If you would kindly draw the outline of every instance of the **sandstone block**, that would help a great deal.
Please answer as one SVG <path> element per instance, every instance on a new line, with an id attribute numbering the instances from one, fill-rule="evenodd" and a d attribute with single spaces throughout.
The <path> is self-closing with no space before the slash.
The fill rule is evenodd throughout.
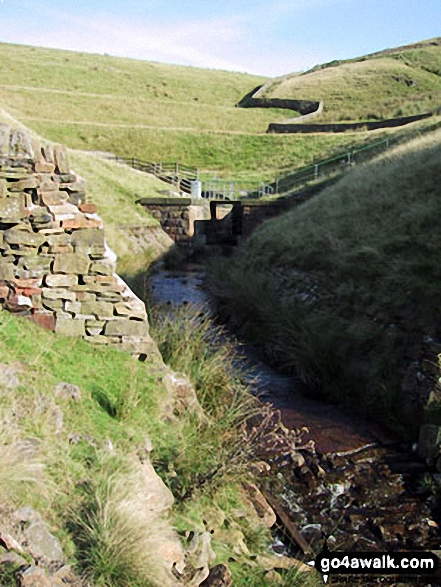
<path id="1" fill-rule="evenodd" d="M 85 320 L 60 318 L 56 317 L 55 332 L 63 335 L 75 337 L 81 337 L 85 335 Z"/>
<path id="2" fill-rule="evenodd" d="M 55 172 L 55 165 L 50 163 L 44 162 L 36 162 L 34 167 L 36 172 L 51 173 Z"/>
<path id="3" fill-rule="evenodd" d="M 60 206 L 67 202 L 68 197 L 65 192 L 62 192 L 55 189 L 49 190 L 43 190 L 40 188 L 39 194 L 42 202 L 47 206 Z"/>
<path id="4" fill-rule="evenodd" d="M 16 157 L 21 157 L 24 159 L 34 159 L 34 153 L 28 133 L 25 130 L 18 128 L 11 130 L 10 136 L 9 147 L 9 154 Z"/>
<path id="5" fill-rule="evenodd" d="M 16 194 L 7 198 L 0 198 L 0 220 L 7 223 L 15 223 L 19 222 L 26 217 L 25 204 L 25 199 L 24 195 L 20 194 Z"/>
<path id="6" fill-rule="evenodd" d="M 95 204 L 91 203 L 85 203 L 87 202 L 80 204 L 79 207 L 80 211 L 84 213 L 88 213 L 93 214 L 97 212 L 97 208 Z"/>
<path id="7" fill-rule="evenodd" d="M 7 184 L 6 180 L 2 179 L 0 179 L 0 198 L 2 198 L 6 197 L 7 193 Z"/>
<path id="8" fill-rule="evenodd" d="M 82 302 L 82 311 L 84 314 L 88 314 L 96 316 L 98 318 L 107 318 L 113 316 L 113 304 L 107 302 L 101 301 L 93 301 L 89 302 Z"/>
<path id="9" fill-rule="evenodd" d="M 51 331 L 55 331 L 55 318 L 54 313 L 50 311 L 38 310 L 39 311 L 34 311 L 31 315 L 26 318 L 30 319 L 33 322 L 46 329 Z"/>
<path id="10" fill-rule="evenodd" d="M 90 264 L 90 260 L 87 255 L 80 253 L 69 253 L 67 254 L 55 256 L 53 271 L 57 273 L 77 274 L 78 275 L 87 274 Z"/>
<path id="11" fill-rule="evenodd" d="M 76 297 L 74 292 L 64 288 L 46 288 L 48 287 L 42 289 L 42 295 L 43 299 L 48 300 L 59 300 L 57 299 L 64 300 L 75 301 Z"/>
<path id="12" fill-rule="evenodd" d="M 30 175 L 29 177 L 10 182 L 8 185 L 8 188 L 10 192 L 22 191 L 26 189 L 34 189 L 38 187 L 38 183 L 36 177 Z"/>
<path id="13" fill-rule="evenodd" d="M 14 265 L 11 264 L 13 263 L 7 263 L 0 259 L 0 279 L 3 280 L 10 280 L 14 279 L 15 275 L 14 269 L 15 269 Z"/>
<path id="14" fill-rule="evenodd" d="M 64 310 L 69 313 L 76 314 L 76 315 L 82 313 L 82 306 L 81 302 L 75 301 L 66 301 L 64 304 Z"/>
<path id="15" fill-rule="evenodd" d="M 42 299 L 42 304 L 43 308 L 49 311 L 56 312 L 60 312 L 63 308 L 63 300 L 61 299 L 50 300 L 46 299 Z"/>
<path id="16" fill-rule="evenodd" d="M 25 530 L 25 534 L 29 547 L 30 551 L 35 558 L 43 557 L 49 561 L 63 561 L 63 554 L 61 546 L 57 538 L 50 533 L 43 522 L 37 522 L 32 524 Z"/>
<path id="17" fill-rule="evenodd" d="M 67 153 L 65 148 L 57 144 L 54 149 L 54 155 L 56 166 L 58 173 L 63 174 L 68 174 L 70 171 L 70 167 Z"/>
<path id="18" fill-rule="evenodd" d="M 52 581 L 40 567 L 30 566 L 21 574 L 20 581 L 20 587 L 55 587 Z"/>
<path id="19" fill-rule="evenodd" d="M 120 348 L 123 350 L 132 354 L 145 355 L 145 358 L 150 360 L 153 359 L 161 359 L 161 355 L 155 342 L 148 336 L 142 336 L 138 337 L 130 336 L 123 336 Z"/>
<path id="20" fill-rule="evenodd" d="M 85 336 L 85 340 L 93 344 L 98 345 L 109 345 L 113 343 L 112 339 L 106 336 L 102 335 L 94 335 L 90 336 Z"/>
<path id="21" fill-rule="evenodd" d="M 41 152 L 44 159 L 47 163 L 50 163 L 55 164 L 55 160 L 53 148 L 51 144 L 47 143 L 41 146 Z"/>
<path id="22" fill-rule="evenodd" d="M 71 241 L 76 251 L 80 251 L 86 253 L 103 254 L 105 253 L 104 230 L 94 229 L 75 230 L 71 236 Z"/>
<path id="23" fill-rule="evenodd" d="M 115 271 L 116 267 L 115 263 L 106 259 L 97 261 L 93 261 L 90 266 L 89 271 L 90 274 L 96 274 L 101 275 L 108 276 L 112 275 Z"/>
<path id="24" fill-rule="evenodd" d="M 72 253 L 75 251 L 74 250 L 73 246 L 69 245 L 61 246 L 54 245 L 54 246 L 49 247 L 49 252 L 53 254 L 63 254 Z"/>
<path id="25" fill-rule="evenodd" d="M 61 221 L 61 226 L 66 230 L 86 228 L 102 228 L 103 224 L 102 220 L 97 218 L 88 218 L 80 213 L 73 218 L 66 219 Z"/>
<path id="26" fill-rule="evenodd" d="M 143 336 L 147 335 L 147 326 L 146 322 L 142 321 L 133 320 L 127 319 L 120 319 L 107 322 L 105 329 L 105 336 Z"/>
<path id="27" fill-rule="evenodd" d="M 37 206 L 33 205 L 31 210 L 29 214 L 29 220 L 31 224 L 36 226 L 39 228 L 43 227 L 48 228 L 48 224 L 52 222 L 52 217 L 49 213 L 46 207 L 42 206 Z"/>
<path id="28" fill-rule="evenodd" d="M 67 202 L 62 204 L 54 204 L 48 205 L 50 212 L 56 216 L 69 216 L 73 218 L 78 214 L 78 208 Z"/>
<path id="29" fill-rule="evenodd" d="M 143 320 L 147 320 L 147 315 L 144 304 L 141 302 L 136 303 L 126 302 L 120 302 L 115 304 L 115 314 L 123 316 L 129 316 Z"/>
<path id="30" fill-rule="evenodd" d="M 47 287 L 64 288 L 68 288 L 72 287 L 78 283 L 78 278 L 76 275 L 58 274 L 49 274 L 45 276 L 45 283 Z"/>
<path id="31" fill-rule="evenodd" d="M 120 301 L 121 297 L 118 293 L 109 291 L 108 292 L 104 291 L 100 292 L 97 292 L 97 299 L 100 301 L 110 302 L 110 303 L 114 304 Z"/>
<path id="32" fill-rule="evenodd" d="M 51 173 L 39 173 L 34 176 L 38 182 L 38 193 L 40 194 L 46 192 L 58 191 L 58 184 L 53 181 Z"/>
<path id="33" fill-rule="evenodd" d="M 7 244 L 12 245 L 19 245 L 37 248 L 42 245 L 44 241 L 44 237 L 41 235 L 32 231 L 22 230 L 17 230 L 17 228 L 12 228 L 5 231 L 4 234 L 4 240 Z"/>
<path id="34" fill-rule="evenodd" d="M 52 179 L 56 182 L 65 184 L 74 183 L 78 183 L 78 179 L 76 175 L 73 173 L 64 173 L 62 174 L 57 174 L 53 175 Z"/>
<path id="35" fill-rule="evenodd" d="M 76 294 L 77 300 L 82 302 L 85 301 L 94 301 L 97 299 L 96 298 L 95 294 L 84 291 L 76 291 Z"/>
<path id="36" fill-rule="evenodd" d="M 28 273 L 29 277 L 37 277 L 50 272 L 51 264 L 53 261 L 54 257 L 50 255 L 37 255 L 33 254 L 35 255 L 25 258 L 21 258 L 18 263 L 18 268 L 26 270 Z"/>

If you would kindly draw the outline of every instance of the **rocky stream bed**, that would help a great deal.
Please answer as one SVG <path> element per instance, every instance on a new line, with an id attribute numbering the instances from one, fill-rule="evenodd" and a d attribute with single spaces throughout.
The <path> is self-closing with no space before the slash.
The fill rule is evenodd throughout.
<path id="1" fill-rule="evenodd" d="M 437 493 L 437 476 L 428 476 L 423 462 L 419 461 L 411 448 L 377 427 L 333 406 L 307 398 L 300 382 L 276 372 L 265 364 L 252 348 L 240 343 L 240 350 L 243 356 L 236 367 L 247 372 L 247 379 L 252 391 L 262 402 L 261 414 L 248 423 L 247 435 L 249 441 L 254 443 L 261 461 L 255 465 L 260 481 L 260 489 L 276 514 L 274 551 L 308 561 L 315 557 L 326 546 L 332 551 L 440 551 L 439 508 Z M 174 306 L 191 305 L 209 310 L 209 298 L 203 287 L 203 271 L 194 267 L 181 271 L 158 270 L 150 276 L 151 304 Z M 388 584 L 441 585 L 441 577 L 421 578 L 415 576 L 393 580 L 388 576 Z M 378 584 L 384 582 L 384 577 L 365 578 L 363 584 Z"/>

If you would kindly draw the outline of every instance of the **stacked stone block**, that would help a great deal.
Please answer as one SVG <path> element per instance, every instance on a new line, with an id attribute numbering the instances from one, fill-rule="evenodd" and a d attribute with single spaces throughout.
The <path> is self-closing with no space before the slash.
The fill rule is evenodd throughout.
<path id="1" fill-rule="evenodd" d="M 148 323 L 144 305 L 115 273 L 116 256 L 105 244 L 103 225 L 94 205 L 86 200 L 85 182 L 70 170 L 66 149 L 30 140 L 26 132 L 0 124 L 0 302 L 6 310 L 23 315 L 43 326 L 61 334 L 78 337 L 98 345 L 111 345 L 143 358 L 156 356 L 157 350 L 148 333 Z"/>

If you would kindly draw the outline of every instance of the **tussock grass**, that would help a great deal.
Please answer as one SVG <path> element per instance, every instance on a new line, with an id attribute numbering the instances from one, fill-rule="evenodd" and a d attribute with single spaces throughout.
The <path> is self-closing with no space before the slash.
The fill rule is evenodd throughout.
<path id="1" fill-rule="evenodd" d="M 78 556 L 86 577 L 96 587 L 125 587 L 130 585 L 169 586 L 176 584 L 170 571 L 161 559 L 160 552 L 167 542 L 174 542 L 176 538 L 169 523 L 161 514 L 149 506 L 149 498 L 144 488 L 144 481 L 139 463 L 128 458 L 105 456 L 98 458 L 99 467 L 90 484 L 85 490 L 81 508 L 72 512 L 71 526 L 78 551 Z"/>
<path id="2" fill-rule="evenodd" d="M 204 485 L 205 491 L 212 491 L 224 478 L 239 479 L 248 473 L 249 463 L 253 456 L 253 447 L 246 445 L 240 428 L 250 416 L 258 410 L 258 404 L 235 374 L 233 365 L 237 352 L 226 338 L 220 327 L 215 326 L 210 318 L 196 310 L 192 312 L 186 308 L 169 314 L 161 313 L 152 314 L 152 335 L 157 343 L 165 362 L 171 366 L 175 371 L 187 374 L 194 386 L 200 403 L 209 420 L 209 425 L 194 427 L 194 418 L 190 413 L 184 420 L 183 443 L 174 460 L 175 465 L 181 485 L 181 493 L 185 498 Z"/>
<path id="3" fill-rule="evenodd" d="M 23 499 L 23 495 L 28 491 L 36 491 L 42 493 L 49 488 L 45 485 L 44 470 L 44 465 L 36 454 L 28 454 L 24 443 L 19 442 L 14 444 L 0 445 L 0 491 L 3 501 L 9 501 L 14 502 L 18 499 Z"/>
<path id="4" fill-rule="evenodd" d="M 270 356 L 289 371 L 299 373 L 320 393 L 339 400 L 343 399 L 396 427 L 400 418 L 415 426 L 422 412 L 413 406 L 411 416 L 407 397 L 400 395 L 400 383 L 411 361 L 418 356 L 424 335 L 434 335 L 439 316 L 440 278 L 438 255 L 441 245 L 438 219 L 441 212 L 438 187 L 441 180 L 439 152 L 441 135 L 439 131 L 414 140 L 380 156 L 376 160 L 356 168 L 339 182 L 303 205 L 262 225 L 228 266 L 219 269 L 215 287 L 227 313 L 238 314 L 244 321 L 248 332 L 265 347 Z"/>

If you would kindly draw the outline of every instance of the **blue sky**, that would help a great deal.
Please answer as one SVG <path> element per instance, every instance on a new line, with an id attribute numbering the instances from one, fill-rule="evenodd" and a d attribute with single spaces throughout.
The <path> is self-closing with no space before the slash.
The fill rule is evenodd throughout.
<path id="1" fill-rule="evenodd" d="M 174 0 L 170 2 L 155 0 L 112 0 L 104 2 L 96 0 L 0 0 L 0 41 L 100 53 L 173 63 L 275 76 L 307 69 L 316 64 L 336 59 L 352 57 L 441 35 L 441 0 L 223 0 L 218 3 L 208 0 Z"/>

